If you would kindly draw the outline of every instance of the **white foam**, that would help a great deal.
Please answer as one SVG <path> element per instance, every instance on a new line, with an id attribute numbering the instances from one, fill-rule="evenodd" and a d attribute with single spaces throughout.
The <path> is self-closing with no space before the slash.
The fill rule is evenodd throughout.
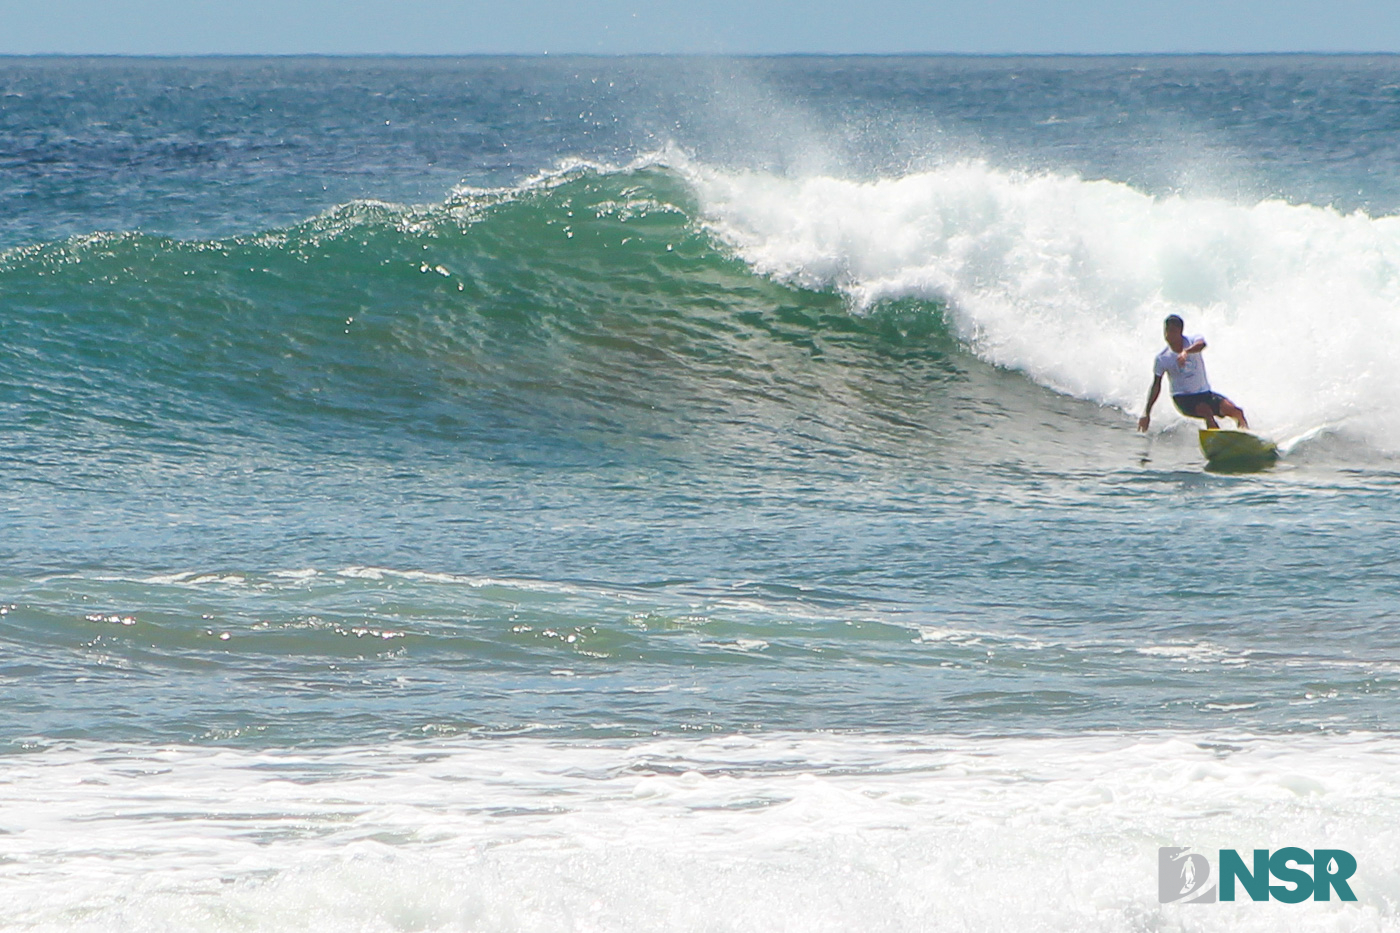
<path id="1" fill-rule="evenodd" d="M 1341 424 L 1388 452 L 1400 451 L 1400 381 L 1393 377 L 1393 360 L 1400 358 L 1400 219 L 1271 201 L 1242 205 L 1214 198 L 1149 196 L 1124 184 L 1057 174 L 1006 173 L 975 162 L 895 178 L 859 182 L 835 177 L 784 178 L 768 174 L 684 167 L 695 183 L 710 229 L 759 272 L 807 288 L 840 290 L 860 310 L 885 300 L 910 298 L 945 301 L 956 332 L 978 356 L 1068 394 L 1139 413 L 1151 378 L 1151 357 L 1162 347 L 1161 320 L 1171 312 L 1186 318 L 1188 331 L 1208 337 L 1207 366 L 1215 386 L 1245 406 L 1255 424 L 1280 437 Z M 1168 403 L 1157 408 L 1163 426 L 1177 420 Z"/>
<path id="2" fill-rule="evenodd" d="M 1400 928 L 1400 739 L 1378 736 L 1261 738 L 1141 735 L 1008 739 L 803 734 L 592 743 L 513 739 L 423 742 L 348 749 L 259 752 L 212 748 L 67 746 L 9 755 L 0 772 L 0 876 L 6 929 L 527 930 L 1252 930 Z M 1342 847 L 1357 856 L 1356 902 L 1163 906 L 1156 901 L 1156 847 Z"/>

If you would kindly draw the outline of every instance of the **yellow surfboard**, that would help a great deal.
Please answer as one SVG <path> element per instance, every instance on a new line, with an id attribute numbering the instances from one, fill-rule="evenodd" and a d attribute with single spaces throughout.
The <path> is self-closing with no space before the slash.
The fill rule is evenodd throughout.
<path id="1" fill-rule="evenodd" d="M 1242 470 L 1261 469 L 1273 464 L 1279 457 L 1277 445 L 1273 441 L 1249 431 L 1222 429 L 1200 429 L 1198 433 L 1200 446 L 1211 468 Z"/>

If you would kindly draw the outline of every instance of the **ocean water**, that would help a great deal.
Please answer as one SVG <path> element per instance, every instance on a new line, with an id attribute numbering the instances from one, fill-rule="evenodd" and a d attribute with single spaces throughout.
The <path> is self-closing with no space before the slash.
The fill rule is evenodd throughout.
<path id="1" fill-rule="evenodd" d="M 1400 57 L 572 59 L 0 59 L 0 928 L 19 930 L 1400 930 L 1400 146 Z M 1356 903 L 1158 904 L 1157 847 L 1346 849 L 1357 857 Z M 1237 475 L 1206 471 L 1191 426 L 1160 401 L 1148 436 L 1134 432 L 1168 312 L 1207 337 L 1210 375 L 1287 454 L 1275 469 Z"/>

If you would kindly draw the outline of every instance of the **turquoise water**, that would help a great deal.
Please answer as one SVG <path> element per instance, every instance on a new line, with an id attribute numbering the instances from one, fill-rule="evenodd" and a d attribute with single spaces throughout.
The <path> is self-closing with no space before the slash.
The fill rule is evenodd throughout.
<path id="1" fill-rule="evenodd" d="M 1390 58 L 1151 59 L 0 60 L 0 93 L 0 541 L 0 874 L 15 929 L 317 928 L 420 929 L 850 929 L 876 918 L 888 929 L 1394 928 L 1395 801 L 1400 416 L 1391 370 L 1400 348 L 1399 62 Z M 1156 845 L 1304 845 L 1355 851 L 1361 903 L 1189 916 L 1154 901 Z M 1191 428 L 1159 402 L 1150 436 L 1134 433 L 1164 314 L 1207 336 L 1211 378 L 1288 452 L 1278 468 L 1239 476 L 1206 472 Z M 959 869 L 958 853 L 1039 879 L 1008 900 Z M 1074 883 L 1050 882 L 1066 850 L 1093 865 Z"/>

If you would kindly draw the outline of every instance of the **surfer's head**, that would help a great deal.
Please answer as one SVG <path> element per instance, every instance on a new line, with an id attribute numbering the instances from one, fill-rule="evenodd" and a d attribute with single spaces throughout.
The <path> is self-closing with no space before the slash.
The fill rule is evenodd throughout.
<path id="1" fill-rule="evenodd" d="M 1183 340 L 1184 323 L 1181 317 L 1174 314 L 1165 318 L 1163 331 L 1166 342 L 1174 351 L 1180 351 Z"/>

